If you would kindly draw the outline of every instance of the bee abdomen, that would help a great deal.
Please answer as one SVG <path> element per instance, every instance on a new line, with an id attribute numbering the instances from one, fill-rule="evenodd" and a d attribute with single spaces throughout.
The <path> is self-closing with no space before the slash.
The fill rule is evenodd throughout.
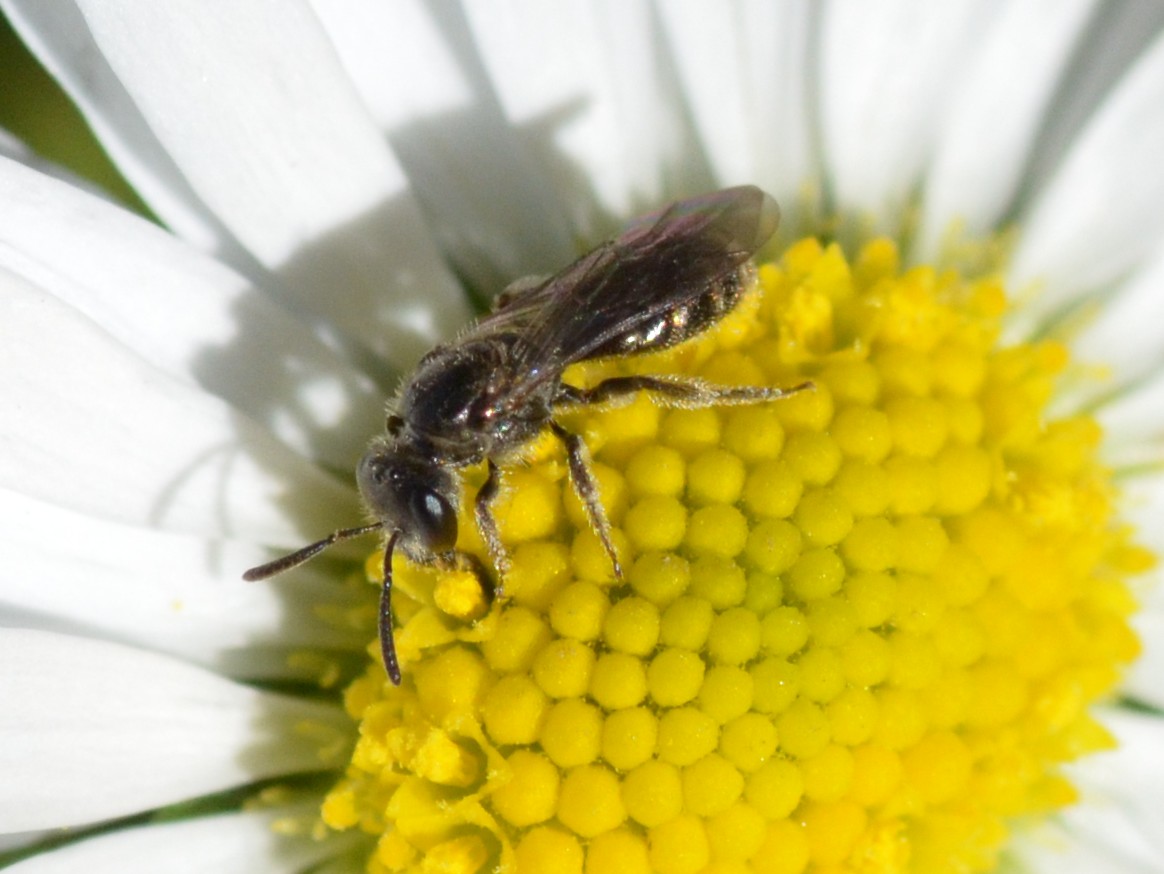
<path id="1" fill-rule="evenodd" d="M 611 355 L 626 355 L 665 349 L 677 345 L 706 331 L 736 307 L 748 285 L 753 269 L 747 265 L 709 286 L 703 293 L 687 302 L 665 311 L 633 333 L 621 334 L 598 347 L 590 357 L 596 358 Z"/>

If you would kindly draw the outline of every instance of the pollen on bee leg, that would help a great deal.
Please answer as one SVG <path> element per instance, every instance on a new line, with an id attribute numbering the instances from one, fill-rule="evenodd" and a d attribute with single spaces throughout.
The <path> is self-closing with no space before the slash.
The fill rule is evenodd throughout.
<path id="1" fill-rule="evenodd" d="M 476 572 L 468 569 L 456 569 L 441 574 L 433 591 L 433 599 L 436 606 L 442 613 L 459 620 L 470 621 L 480 619 L 488 612 L 491 602 L 487 592 Z"/>

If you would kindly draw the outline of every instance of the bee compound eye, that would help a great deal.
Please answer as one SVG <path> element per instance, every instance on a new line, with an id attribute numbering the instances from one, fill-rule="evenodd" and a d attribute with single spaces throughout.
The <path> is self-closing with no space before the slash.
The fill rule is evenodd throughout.
<path id="1" fill-rule="evenodd" d="M 456 512 L 448 501 L 433 489 L 419 489 L 412 494 L 410 502 L 410 511 L 416 534 L 432 551 L 444 551 L 452 549 L 455 545 L 458 530 Z"/>

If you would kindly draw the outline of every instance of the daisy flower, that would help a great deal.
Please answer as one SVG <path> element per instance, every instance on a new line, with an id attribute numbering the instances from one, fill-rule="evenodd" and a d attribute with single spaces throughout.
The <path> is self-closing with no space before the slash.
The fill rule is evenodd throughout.
<path id="1" fill-rule="evenodd" d="M 73 99 L 158 223 L 134 216 L 6 138 L 0 160 L 0 508 L 0 862 L 23 874 L 76 870 L 569 872 L 1154 871 L 1164 869 L 1164 609 L 1150 573 L 1161 545 L 1164 328 L 1164 15 L 1155 6 L 1096 2 L 445 3 L 2 0 L 0 8 Z M 349 541 L 271 584 L 244 584 L 241 571 L 362 518 L 351 472 L 401 376 L 515 277 L 554 272 L 636 216 L 682 196 L 753 183 L 780 201 L 784 221 L 743 304 L 706 335 L 662 354 L 598 362 L 568 374 L 579 386 L 633 372 L 684 373 L 735 385 L 814 383 L 814 389 L 764 406 L 672 410 L 645 397 L 563 418 L 585 441 L 627 575 L 619 580 L 571 489 L 561 446 L 540 440 L 505 470 L 495 512 L 514 561 L 493 604 L 476 577 L 394 562 L 396 630 L 405 681 L 392 686 L 377 655 L 375 545 Z M 462 514 L 459 547 L 488 558 L 471 518 Z M 484 470 L 464 471 L 466 496 L 483 485 Z"/>

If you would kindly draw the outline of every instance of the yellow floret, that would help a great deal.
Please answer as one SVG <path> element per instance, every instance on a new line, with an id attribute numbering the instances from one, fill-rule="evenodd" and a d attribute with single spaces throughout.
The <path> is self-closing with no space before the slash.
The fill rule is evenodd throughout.
<path id="1" fill-rule="evenodd" d="M 661 874 L 696 874 L 704 868 L 709 860 L 710 850 L 703 822 L 700 818 L 689 814 L 684 814 L 652 828 L 648 831 L 649 855 L 653 869 Z"/>
<path id="2" fill-rule="evenodd" d="M 809 630 L 807 619 L 802 611 L 792 606 L 781 606 L 769 612 L 760 623 L 761 642 L 765 651 L 775 655 L 790 655 L 800 650 L 808 640 Z"/>
<path id="3" fill-rule="evenodd" d="M 825 748 L 831 737 L 831 726 L 825 714 L 819 706 L 806 698 L 798 698 L 784 710 L 776 720 L 777 732 L 781 749 L 787 754 L 796 758 L 808 758 L 815 755 Z"/>
<path id="4" fill-rule="evenodd" d="M 758 713 L 775 714 L 784 710 L 798 697 L 800 690 L 800 670 L 798 665 L 780 658 L 767 658 L 750 667 L 750 673 L 753 679 L 753 707 Z"/>
<path id="5" fill-rule="evenodd" d="M 817 546 L 830 546 L 838 543 L 848 535 L 853 525 L 853 515 L 841 498 L 830 489 L 819 488 L 808 490 L 801 498 L 793 518 L 795 523 L 810 544 Z"/>
<path id="6" fill-rule="evenodd" d="M 547 621 L 535 611 L 521 607 L 514 607 L 503 614 L 499 619 L 496 633 L 482 642 L 482 650 L 490 666 L 497 672 L 528 670 L 537 654 L 552 640 L 552 634 Z"/>
<path id="7" fill-rule="evenodd" d="M 833 594 L 841 587 L 845 578 L 845 567 L 835 551 L 830 548 L 815 548 L 803 552 L 789 570 L 789 580 L 793 591 L 800 600 L 807 602 Z"/>
<path id="8" fill-rule="evenodd" d="M 705 819 L 723 811 L 733 804 L 743 791 L 744 779 L 738 770 L 725 758 L 714 752 L 683 769 L 684 809 Z"/>
<path id="9" fill-rule="evenodd" d="M 543 723 L 540 739 L 541 747 L 556 764 L 565 767 L 587 764 L 597 759 L 601 751 L 603 715 L 600 709 L 579 698 L 571 698 L 557 703 L 550 708 Z"/>
<path id="10" fill-rule="evenodd" d="M 609 599 L 599 587 L 590 582 L 578 582 L 565 588 L 557 594 L 550 606 L 550 624 L 554 631 L 562 637 L 574 638 L 581 641 L 589 641 L 597 639 L 601 633 L 604 618 L 609 607 Z"/>
<path id="11" fill-rule="evenodd" d="M 798 824 L 786 819 L 776 819 L 770 823 L 760 848 L 751 860 L 755 874 L 799 874 L 805 870 L 809 856 L 808 841 L 803 828 Z"/>
<path id="12" fill-rule="evenodd" d="M 688 464 L 687 477 L 687 497 L 693 504 L 730 504 L 738 500 L 742 490 L 746 472 L 743 460 L 737 455 L 722 449 L 712 449 L 699 454 Z"/>
<path id="13" fill-rule="evenodd" d="M 651 660 L 647 673 L 648 685 L 651 696 L 657 705 L 664 707 L 675 707 L 693 700 L 700 690 L 705 670 L 705 664 L 697 653 L 686 650 L 671 648 L 662 651 Z"/>
<path id="14" fill-rule="evenodd" d="M 805 760 L 800 765 L 804 778 L 804 797 L 817 801 L 836 801 L 847 796 L 851 786 L 854 765 L 852 754 L 848 747 L 835 743 L 825 747 L 820 753 Z"/>
<path id="15" fill-rule="evenodd" d="M 760 621 L 753 611 L 744 607 L 738 607 L 725 610 L 715 617 L 709 630 L 707 642 L 707 654 L 711 661 L 718 664 L 743 664 L 752 660 L 760 650 L 761 638 L 761 630 Z"/>
<path id="16" fill-rule="evenodd" d="M 534 679 L 544 692 L 552 698 L 566 698 L 584 695 L 588 689 L 595 660 L 594 650 L 580 641 L 570 638 L 559 638 L 546 645 L 534 658 L 531 672 Z"/>
<path id="17" fill-rule="evenodd" d="M 786 759 L 774 759 L 764 764 L 748 776 L 745 793 L 747 800 L 766 818 L 771 821 L 779 821 L 796 809 L 800 802 L 804 791 L 804 780 L 803 773 L 797 765 Z"/>
<path id="18" fill-rule="evenodd" d="M 619 829 L 598 835 L 588 843 L 586 858 L 585 874 L 608 874 L 613 871 L 618 871 L 622 874 L 652 874 L 646 839 L 627 829 Z"/>
<path id="19" fill-rule="evenodd" d="M 518 874 L 583 874 L 584 851 L 578 838 L 562 829 L 540 826 L 526 833 L 517 845 L 515 854 Z"/>
<path id="20" fill-rule="evenodd" d="M 689 561 L 671 552 L 649 552 L 637 558 L 628 575 L 628 582 L 636 593 L 652 603 L 660 606 L 671 603 L 685 592 L 690 582 L 691 574 Z"/>
<path id="21" fill-rule="evenodd" d="M 623 781 L 622 794 L 628 814 L 638 823 L 648 828 L 668 821 L 681 814 L 683 801 L 681 772 L 675 765 L 659 761 L 649 761 L 640 765 L 628 773 Z"/>
<path id="22" fill-rule="evenodd" d="M 718 665 L 709 669 L 705 675 L 699 691 L 699 708 L 722 725 L 748 712 L 752 705 L 754 685 L 751 675 L 742 667 Z"/>
<path id="23" fill-rule="evenodd" d="M 636 706 L 646 697 L 648 690 L 647 672 L 641 659 L 625 653 L 611 652 L 600 656 L 592 672 L 589 694 L 604 710 L 611 711 Z"/>
<path id="24" fill-rule="evenodd" d="M 771 719 L 760 713 L 748 712 L 722 726 L 718 750 L 742 772 L 751 772 L 762 766 L 775 752 L 777 745 L 776 729 Z"/>
<path id="25" fill-rule="evenodd" d="M 514 553 L 512 566 L 505 580 L 505 594 L 515 602 L 539 611 L 544 610 L 556 592 L 569 581 L 571 551 L 565 543 L 537 542 L 519 544 Z M 494 638 L 503 636 L 497 633 Z"/>
<path id="26" fill-rule="evenodd" d="M 722 861 L 741 861 L 751 858 L 760 848 L 764 839 L 767 824 L 765 818 L 747 802 L 736 802 L 710 818 L 707 823 L 708 838 L 713 858 Z"/>
<path id="27" fill-rule="evenodd" d="M 625 476 L 628 487 L 635 496 L 650 496 L 677 497 L 682 493 L 685 485 L 686 467 L 683 457 L 678 451 L 665 446 L 649 445 L 636 452 L 628 461 Z"/>
<path id="28" fill-rule="evenodd" d="M 748 522 L 743 513 L 734 507 L 721 504 L 717 504 L 696 510 L 689 519 L 684 543 L 691 554 L 700 555 L 708 554 L 725 558 L 732 558 L 742 551 L 748 538 Z"/>
<path id="29" fill-rule="evenodd" d="M 659 629 L 659 642 L 666 646 L 681 648 L 698 651 L 705 645 L 715 613 L 711 605 L 704 597 L 679 597 L 667 609 L 662 617 Z"/>
<path id="30" fill-rule="evenodd" d="M 764 517 L 785 518 L 791 515 L 798 503 L 803 490 L 803 481 L 787 462 L 776 459 L 761 462 L 750 469 L 745 483 L 742 497 L 746 509 L 757 516 Z"/>
<path id="31" fill-rule="evenodd" d="M 560 778 L 558 769 L 543 755 L 526 750 L 518 749 L 507 759 L 508 777 L 493 793 L 494 804 L 498 814 L 514 826 L 523 827 L 543 822 L 553 816 L 557 808 Z"/>
<path id="32" fill-rule="evenodd" d="M 648 601 L 635 597 L 627 597 L 614 604 L 607 615 L 604 627 L 604 642 L 613 650 L 641 656 L 652 651 L 658 641 L 660 620 L 657 608 Z"/>
<path id="33" fill-rule="evenodd" d="M 601 752 L 604 759 L 619 770 L 627 771 L 645 762 L 655 753 L 659 729 L 657 717 L 644 706 L 611 712 L 605 720 L 601 741 Z"/>
<path id="34" fill-rule="evenodd" d="M 443 842 L 429 849 L 425 854 L 422 865 L 426 874 L 471 874 L 481 868 L 488 860 L 489 848 L 481 835 L 473 834 L 458 837 Z"/>
<path id="35" fill-rule="evenodd" d="M 690 764 L 715 749 L 718 739 L 718 726 L 709 715 L 692 706 L 666 710 L 659 721 L 656 752 L 660 760 L 678 765 Z"/>
<path id="36" fill-rule="evenodd" d="M 541 722 L 549 703 L 546 695 L 527 674 L 511 674 L 503 678 L 488 691 L 482 702 L 481 715 L 484 726 L 494 742 L 500 745 L 525 744 L 533 743 L 539 736 Z"/>
<path id="37" fill-rule="evenodd" d="M 616 828 L 626 819 L 627 811 L 621 798 L 619 778 L 610 770 L 602 766 L 588 765 L 571 770 L 562 782 L 559 795 L 557 814 L 560 821 L 578 835 L 588 838 Z"/>
<path id="38" fill-rule="evenodd" d="M 559 484 L 531 470 L 514 470 L 506 476 L 505 485 L 495 505 L 496 518 L 506 539 L 516 542 L 534 540 L 548 536 L 558 528 L 563 512 L 562 498 Z"/>
<path id="39" fill-rule="evenodd" d="M 729 457 L 734 457 L 746 465 L 778 457 L 783 447 L 784 433 L 778 414 L 771 407 L 761 406 L 739 407 L 727 412 L 722 440 Z M 743 474 L 747 470 L 742 464 L 739 469 Z M 739 499 L 738 485 L 734 499 Z"/>
<path id="40" fill-rule="evenodd" d="M 904 271 L 890 241 L 872 241 L 849 264 L 839 245 L 807 240 L 791 245 L 781 263 L 758 268 L 758 287 L 717 327 L 671 351 L 572 366 L 568 379 L 585 388 L 612 376 L 667 372 L 731 385 L 815 386 L 769 404 L 670 410 L 644 393 L 601 409 L 571 409 L 560 424 L 584 437 L 623 578 L 569 482 L 567 461 L 552 434 L 503 469 L 495 512 L 511 563 L 501 579 L 415 566 L 397 553 L 395 610 L 405 683 L 393 688 L 376 661 L 347 690 L 343 703 L 361 726 L 350 764 L 321 809 L 326 825 L 374 835 L 369 874 L 838 874 L 842 872 L 985 871 L 996 869 L 1011 817 L 1038 816 L 1075 800 L 1059 766 L 1112 743 L 1087 708 L 1112 690 L 1139 646 L 1127 622 L 1136 605 L 1126 578 L 1153 565 L 1114 513 L 1116 490 L 1098 460 L 1101 430 L 1089 417 L 1055 418 L 1049 403 L 1068 359 L 1059 342 L 998 347 L 1005 297 L 996 278 L 969 279 L 922 265 Z M 465 470 L 459 547 L 492 566 L 473 517 L 474 492 L 487 477 L 484 465 Z"/>
<path id="41" fill-rule="evenodd" d="M 703 599 L 715 609 L 726 609 L 743 602 L 747 592 L 747 579 L 743 568 L 730 558 L 716 555 L 702 555 L 692 565 L 692 573 L 689 591 L 691 595 Z"/>
<path id="42" fill-rule="evenodd" d="M 638 551 L 675 549 L 682 543 L 687 524 L 687 509 L 677 497 L 649 495 L 638 500 L 630 508 L 625 516 L 624 529 L 627 536 Z"/>

